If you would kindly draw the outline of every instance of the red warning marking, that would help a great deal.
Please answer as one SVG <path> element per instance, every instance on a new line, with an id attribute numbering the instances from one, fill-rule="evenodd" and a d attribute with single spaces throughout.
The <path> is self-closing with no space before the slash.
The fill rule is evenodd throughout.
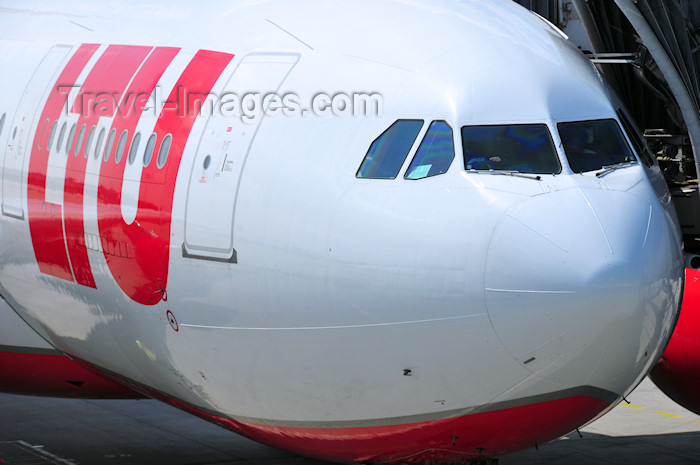
<path id="1" fill-rule="evenodd" d="M 177 332 L 179 331 L 179 326 L 175 317 L 173 313 L 169 310 L 167 310 L 166 315 L 169 322 L 173 330 Z"/>

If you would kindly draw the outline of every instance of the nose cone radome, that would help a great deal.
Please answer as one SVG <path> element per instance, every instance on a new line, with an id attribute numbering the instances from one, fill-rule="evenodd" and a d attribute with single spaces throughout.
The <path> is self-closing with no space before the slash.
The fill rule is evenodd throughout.
<path id="1" fill-rule="evenodd" d="M 655 198 L 644 199 L 626 192 L 592 189 L 571 189 L 530 198 L 507 213 L 496 228 L 490 245 L 485 278 L 487 307 L 495 331 L 510 354 L 541 379 L 549 381 L 553 389 L 592 386 L 623 394 L 643 377 L 660 354 L 673 326 L 682 285 L 682 259 L 675 226 Z"/>

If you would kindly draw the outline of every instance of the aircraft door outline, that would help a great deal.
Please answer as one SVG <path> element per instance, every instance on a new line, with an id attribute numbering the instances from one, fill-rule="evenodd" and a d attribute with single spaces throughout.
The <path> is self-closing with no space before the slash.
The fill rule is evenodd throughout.
<path id="1" fill-rule="evenodd" d="M 209 115 L 200 139 L 192 167 L 187 192 L 185 214 L 185 239 L 182 246 L 183 257 L 237 263 L 237 253 L 234 247 L 234 220 L 239 184 L 255 137 L 265 118 L 266 108 L 262 108 L 253 122 L 244 122 L 242 114 L 235 118 Z M 300 53 L 255 52 L 245 55 L 237 65 L 223 89 L 224 95 L 230 92 L 242 99 L 245 94 L 251 92 L 261 93 L 261 97 L 270 93 L 277 93 L 300 59 Z"/>
<path id="2" fill-rule="evenodd" d="M 49 50 L 35 70 L 23 92 L 9 128 L 9 135 L 8 142 L 5 148 L 2 178 L 2 215 L 21 219 L 25 218 L 23 203 L 24 182 L 26 173 L 25 161 L 31 151 L 32 138 L 30 139 L 32 128 L 37 127 L 34 120 L 37 118 L 50 87 L 55 81 L 64 66 L 69 54 L 73 47 L 69 45 L 56 45 Z M 50 122 L 46 121 L 38 123 L 38 131 L 42 131 L 39 143 L 46 143 L 50 129 Z"/>

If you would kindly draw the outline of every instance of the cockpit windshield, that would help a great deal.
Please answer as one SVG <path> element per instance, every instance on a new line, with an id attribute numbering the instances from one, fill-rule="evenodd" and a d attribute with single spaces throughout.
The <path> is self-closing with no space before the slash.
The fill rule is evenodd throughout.
<path id="1" fill-rule="evenodd" d="M 636 162 L 636 159 L 625 139 L 616 121 L 612 119 L 562 123 L 558 123 L 558 129 L 569 164 L 573 172 L 578 173 L 599 170 L 610 166 Z"/>
<path id="2" fill-rule="evenodd" d="M 521 173 L 546 174 L 557 174 L 561 172 L 561 166 L 552 140 L 546 124 L 521 124 L 512 125 L 464 126 L 461 130 L 465 166 L 466 170 L 491 171 L 507 171 Z"/>

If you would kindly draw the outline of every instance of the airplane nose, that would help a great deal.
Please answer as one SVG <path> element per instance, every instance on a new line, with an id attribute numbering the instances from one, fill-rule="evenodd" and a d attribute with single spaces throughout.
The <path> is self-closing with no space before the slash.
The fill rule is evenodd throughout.
<path id="1" fill-rule="evenodd" d="M 660 354 L 671 333 L 680 297 L 683 267 L 677 228 L 653 195 L 646 199 L 626 192 L 578 188 L 533 197 L 512 208 L 500 221 L 491 240 L 485 272 L 486 302 L 492 324 L 502 343 L 512 356 L 542 380 L 548 380 L 553 390 L 593 385 L 623 395 L 642 378 Z"/>

